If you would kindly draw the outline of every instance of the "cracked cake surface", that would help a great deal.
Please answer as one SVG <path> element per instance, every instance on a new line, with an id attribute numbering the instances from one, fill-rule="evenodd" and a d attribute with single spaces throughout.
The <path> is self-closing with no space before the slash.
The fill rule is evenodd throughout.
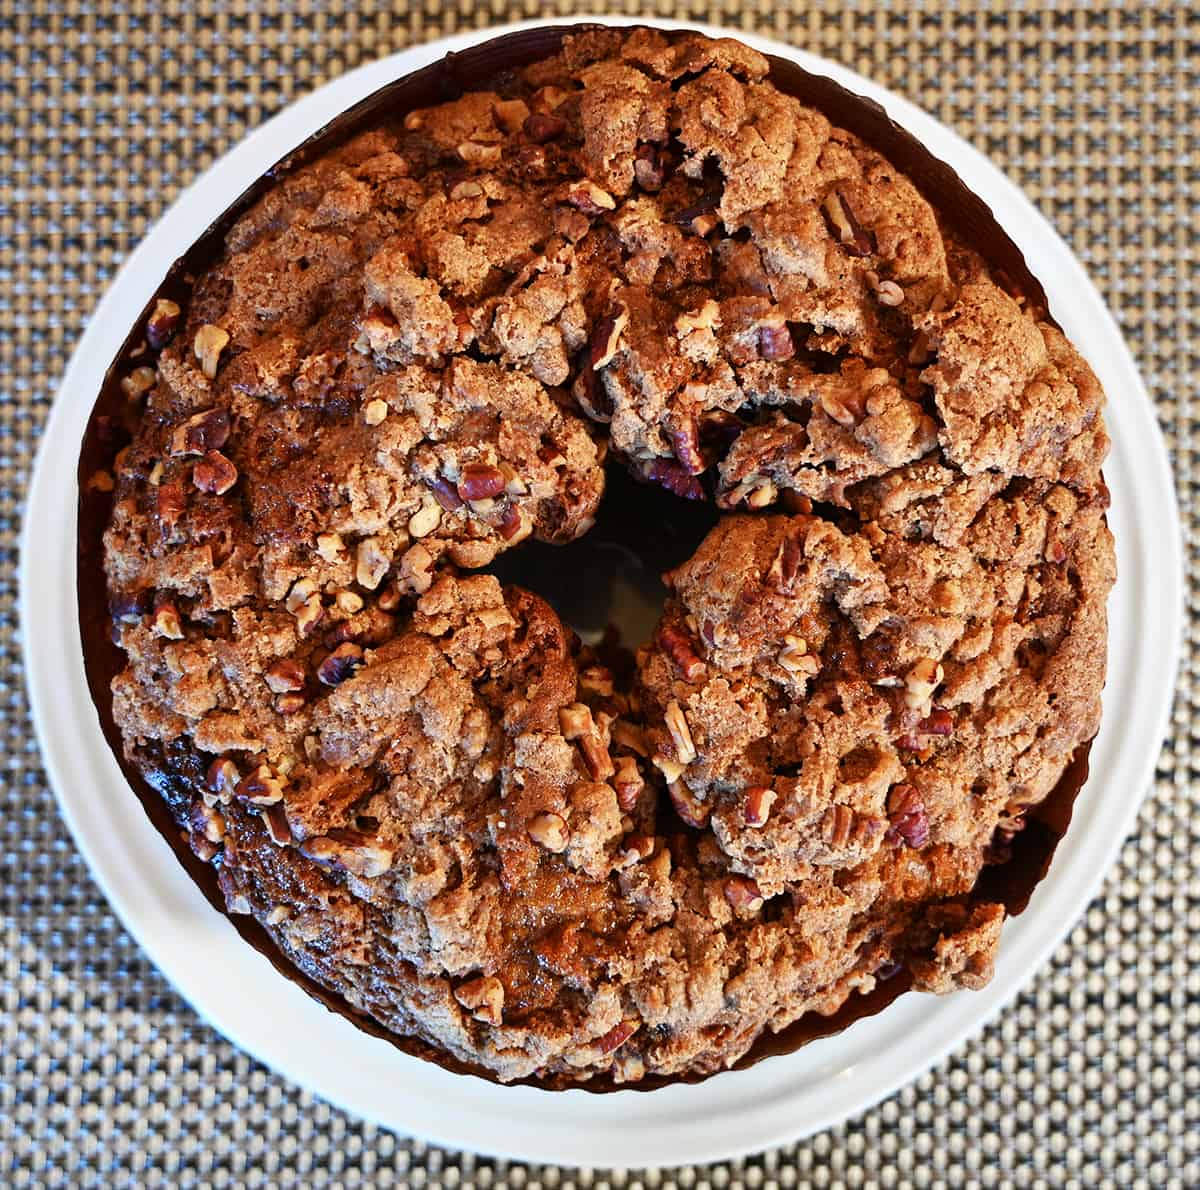
<path id="1" fill-rule="evenodd" d="M 905 175 L 875 150 L 770 82 L 767 60 L 739 43 L 643 29 L 569 33 L 558 53 L 434 107 L 397 115 L 283 176 L 233 225 L 184 305 L 159 300 L 145 331 L 154 356 L 122 380 L 138 428 L 118 459 L 103 552 L 114 638 L 124 654 L 111 702 L 127 755 L 162 793 L 196 855 L 213 865 L 230 913 L 253 915 L 291 963 L 386 1028 L 506 1081 L 695 1076 L 720 1070 L 807 1013 L 829 1014 L 902 968 L 923 991 L 983 986 L 991 972 L 1006 909 L 978 886 L 1098 727 L 1114 554 L 1105 518 L 1103 391 L 1086 363 L 1044 313 L 1010 291 Z M 586 646 L 543 597 L 488 571 L 503 555 L 587 536 L 614 468 L 714 510 L 715 525 L 664 578 L 662 617 L 649 640 Z"/>

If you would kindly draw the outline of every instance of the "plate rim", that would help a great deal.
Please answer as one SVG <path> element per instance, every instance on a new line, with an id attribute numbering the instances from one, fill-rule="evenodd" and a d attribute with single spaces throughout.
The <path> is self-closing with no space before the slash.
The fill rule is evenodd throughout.
<path id="1" fill-rule="evenodd" d="M 844 66 L 780 41 L 719 26 L 664 20 L 583 16 L 488 27 L 410 47 L 337 77 L 290 104 L 231 148 L 183 190 L 123 264 L 90 319 L 65 371 L 41 435 L 27 495 L 20 542 L 18 603 L 24 671 L 38 746 L 60 810 L 89 869 L 123 924 L 180 995 L 216 1030 L 263 1064 L 354 1115 L 440 1145 L 526 1161 L 613 1168 L 712 1163 L 803 1138 L 870 1108 L 919 1076 L 981 1029 L 1026 986 L 1090 904 L 1134 823 L 1166 734 L 1182 647 L 1184 589 L 1181 528 L 1165 443 L 1135 362 L 1102 298 L 1073 253 L 1018 187 L 962 138 L 911 102 Z M 1172 679 L 1146 688 L 1135 758 L 1120 757 L 1136 793 L 1118 806 L 1096 802 L 1117 777 L 1093 772 L 1079 798 L 1084 818 L 1101 809 L 1109 832 L 1101 839 L 1079 813 L 1028 913 L 1007 925 L 996 977 L 986 990 L 944 998 L 904 997 L 882 1014 L 798 1051 L 689 1086 L 605 1094 L 500 1087 L 413 1059 L 334 1016 L 270 968 L 208 904 L 149 823 L 107 749 L 86 689 L 75 613 L 75 453 L 104 368 L 174 255 L 179 232 L 211 221 L 263 167 L 381 83 L 479 41 L 525 28 L 586 22 L 690 29 L 739 40 L 802 65 L 878 102 L 997 211 L 997 219 L 1025 253 L 1065 330 L 1077 342 L 1106 339 L 1104 374 L 1122 376 L 1119 405 L 1108 382 L 1109 418 L 1139 422 L 1139 438 L 1115 446 L 1106 472 L 1136 448 L 1150 464 L 1129 488 L 1133 525 L 1156 534 L 1117 541 L 1158 583 L 1141 582 L 1157 596 L 1153 615 L 1131 634 Z M 379 1076 L 360 1040 L 387 1049 L 383 1072 L 410 1081 L 391 1103 L 363 1102 L 346 1080 L 294 1052 L 296 1022 L 324 1024 L 322 1032 Z M 937 1039 L 919 1054 L 897 1042 L 901 1057 L 892 1071 L 872 1073 L 866 1061 L 838 1066 L 837 1052 L 903 1017 Z M 243 1012 L 211 965 L 254 972 L 254 964 L 230 947 L 259 959 L 263 985 L 280 996 L 280 1014 Z M 96 817 L 88 782 L 127 795 Z M 459 1111 L 418 1111 L 428 1091 L 451 1095 Z M 132 808 L 159 845 L 142 853 L 139 825 L 120 820 Z M 133 846 L 148 868 L 131 871 L 120 857 L 122 844 Z M 794 1082 L 804 1073 L 830 1084 L 821 1095 Z M 523 1107 L 535 1117 L 503 1127 L 495 1122 Z M 1109 683 L 1129 662 L 1110 649 Z M 180 924 L 195 928 L 195 945 L 180 946 Z M 652 1126 L 637 1128 L 620 1105 L 633 1109 Z M 1016 931 L 1021 937 L 1022 970 L 1013 971 Z M 1071 889 L 1061 888 L 1066 870 L 1083 874 Z M 804 1115 L 785 1110 L 791 1101 L 808 1103 Z M 66 549 L 39 549 L 46 537 Z"/>

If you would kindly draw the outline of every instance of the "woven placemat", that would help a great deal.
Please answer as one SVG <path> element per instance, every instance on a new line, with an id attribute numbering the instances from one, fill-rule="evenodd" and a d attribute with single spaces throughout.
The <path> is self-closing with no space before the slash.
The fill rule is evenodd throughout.
<path id="1" fill-rule="evenodd" d="M 1200 1186 L 1200 807 L 1191 796 L 1200 763 L 1200 656 L 1194 615 L 1169 742 L 1161 754 L 1155 788 L 1103 891 L 1050 964 L 1001 1020 L 931 1073 L 866 1115 L 807 1142 L 733 1164 L 639 1175 L 586 1174 L 476 1159 L 405 1141 L 333 1110 L 248 1059 L 194 1017 L 116 922 L 60 822 L 36 754 L 22 690 L 15 611 L 16 543 L 21 494 L 48 404 L 70 348 L 114 269 L 184 184 L 278 107 L 357 63 L 463 28 L 573 11 L 574 5 L 523 0 L 434 0 L 377 14 L 358 4 L 326 9 L 303 2 L 146 6 L 108 3 L 100 16 L 80 6 L 0 1 L 0 720 L 3 949 L 0 1013 L 0 1186 L 379 1186 L 733 1190 L 803 1186 Z M 1056 5 L 1048 11 L 1007 11 L 1009 5 L 813 2 L 794 12 L 773 0 L 656 6 L 642 12 L 769 33 L 857 68 L 935 112 L 1021 183 L 1085 260 L 1123 327 L 1158 405 L 1192 541 L 1200 541 L 1200 480 L 1194 407 L 1200 374 L 1200 9 L 1183 5 Z"/>

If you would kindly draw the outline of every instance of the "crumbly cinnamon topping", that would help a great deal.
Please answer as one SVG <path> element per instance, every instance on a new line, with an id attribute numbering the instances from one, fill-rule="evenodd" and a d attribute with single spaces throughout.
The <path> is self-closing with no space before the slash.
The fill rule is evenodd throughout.
<path id="1" fill-rule="evenodd" d="M 1100 469 L 1107 446 L 1096 379 L 1062 334 L 1009 294 L 888 160 L 769 83 L 765 58 L 733 41 L 601 29 L 567 37 L 560 53 L 502 82 L 367 132 L 281 180 L 235 226 L 185 308 L 160 300 L 146 333 L 157 356 L 124 386 L 143 407 L 140 432 L 121 458 L 105 556 L 115 633 L 128 662 L 113 684 L 114 712 L 130 755 L 160 782 L 196 852 L 216 866 L 231 912 L 252 913 L 298 966 L 385 1025 L 510 1079 L 709 1073 L 808 1011 L 828 1013 L 898 962 L 928 991 L 978 986 L 988 978 L 1005 910 L 972 895 L 982 871 L 1097 728 L 1112 559 Z M 629 678 L 604 668 L 538 596 L 474 572 L 528 539 L 564 544 L 588 532 L 603 493 L 605 456 L 643 479 L 725 511 L 692 558 L 671 573 L 663 618 Z"/>

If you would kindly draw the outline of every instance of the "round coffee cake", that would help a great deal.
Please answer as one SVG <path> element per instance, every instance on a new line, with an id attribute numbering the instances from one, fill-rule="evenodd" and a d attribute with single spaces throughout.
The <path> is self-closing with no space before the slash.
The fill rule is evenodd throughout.
<path id="1" fill-rule="evenodd" d="M 761 1038 L 898 976 L 933 993 L 987 982 L 1006 913 L 986 877 L 1098 727 L 1113 554 L 1105 519 L 1103 394 L 1088 366 L 1038 306 L 994 270 L 890 160 L 771 82 L 767 60 L 739 43 L 643 30 L 589 29 L 564 37 L 559 51 L 434 106 L 396 114 L 275 178 L 178 301 L 164 296 L 149 313 L 144 351 L 121 375 L 132 439 L 94 483 L 115 488 L 103 546 L 112 630 L 124 657 L 110 699 L 127 758 L 163 796 L 195 855 L 215 868 L 229 912 L 254 916 L 289 962 L 387 1031 L 505 1081 L 535 1077 L 554 1084 L 692 1077 L 731 1066 Z M 519 586 L 522 562 L 561 546 L 567 588 L 594 581 L 572 554 L 605 516 L 606 488 L 647 484 L 630 517 L 665 524 L 672 504 L 704 508 L 664 577 L 662 617 L 647 641 L 576 635 L 553 592 Z"/>

